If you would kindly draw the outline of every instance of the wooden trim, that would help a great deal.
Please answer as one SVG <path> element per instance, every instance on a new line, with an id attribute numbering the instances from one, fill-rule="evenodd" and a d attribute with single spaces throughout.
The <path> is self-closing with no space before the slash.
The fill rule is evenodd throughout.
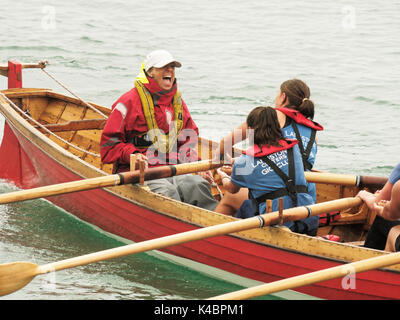
<path id="1" fill-rule="evenodd" d="M 29 88 L 22 88 L 18 89 L 14 89 L 2 90 L 1 92 L 6 95 L 10 99 L 28 97 L 45 97 L 57 99 L 63 101 L 69 102 L 75 104 L 79 106 L 86 106 L 85 103 L 78 99 L 68 96 L 53 92 L 51 89 Z M 88 103 L 108 116 L 111 112 L 111 109 L 90 102 Z"/>
<path id="2" fill-rule="evenodd" d="M 45 65 L 44 63 L 37 63 L 39 64 L 31 63 L 21 63 L 21 68 L 23 69 L 34 68 L 38 68 L 42 69 L 46 66 Z M 2 65 L 4 64 L 0 65 L 0 71 L 8 70 L 8 65 Z"/>
<path id="3" fill-rule="evenodd" d="M 28 63 L 24 64 L 19 64 L 21 65 L 21 69 L 32 68 L 38 68 L 42 69 L 46 66 L 45 65 L 44 63 L 33 64 L 31 63 Z M 8 69 L 9 69 L 8 65 L 0 65 L 0 75 L 3 76 L 8 77 Z"/>

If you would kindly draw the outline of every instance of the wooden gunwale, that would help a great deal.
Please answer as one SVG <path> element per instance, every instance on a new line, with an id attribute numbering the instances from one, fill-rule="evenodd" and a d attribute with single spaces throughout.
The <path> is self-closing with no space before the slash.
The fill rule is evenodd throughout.
<path id="1" fill-rule="evenodd" d="M 286 231 L 282 229 L 273 227 L 266 227 L 262 229 L 256 229 L 240 232 L 233 235 L 234 237 L 287 251 L 343 263 L 356 261 L 384 254 L 384 252 L 355 246 L 343 243 L 336 243 Z M 197 227 L 209 226 L 235 220 L 235 218 L 215 213 L 179 202 L 151 192 L 136 186 L 125 186 L 108 187 L 104 189 L 120 198 L 128 200 L 136 205 L 143 207 L 155 212 Z M 13 130 L 17 131 L 29 140 L 55 161 L 67 168 L 81 178 L 91 178 L 107 174 L 106 173 L 67 151 L 33 127 L 25 120 L 10 106 L 8 102 L 0 97 L 0 110 L 6 117 Z M 79 100 L 46 90 L 26 89 L 20 93 L 20 89 L 2 91 L 10 98 L 33 97 L 39 96 L 55 98 L 78 105 L 85 106 Z M 386 269 L 396 273 L 400 272 L 400 264 Z M 95 107 L 99 107 L 102 112 L 110 109 L 91 104 Z"/>

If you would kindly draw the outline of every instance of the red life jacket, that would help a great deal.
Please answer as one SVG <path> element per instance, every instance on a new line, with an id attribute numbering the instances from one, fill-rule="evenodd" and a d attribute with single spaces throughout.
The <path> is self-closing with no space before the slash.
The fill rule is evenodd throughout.
<path id="1" fill-rule="evenodd" d="M 289 108 L 284 108 L 276 107 L 276 110 L 278 110 L 285 114 L 287 116 L 294 120 L 296 123 L 304 125 L 315 130 L 319 131 L 323 130 L 323 127 L 318 123 L 305 117 L 302 113 L 296 110 Z"/>
<path id="2" fill-rule="evenodd" d="M 264 145 L 260 146 L 261 145 L 255 145 L 247 150 L 243 151 L 243 153 L 257 158 L 263 157 L 273 153 L 293 148 L 297 143 L 298 145 L 298 141 L 293 139 L 287 139 L 283 140 L 279 140 L 279 142 L 280 146 L 268 146 Z"/>

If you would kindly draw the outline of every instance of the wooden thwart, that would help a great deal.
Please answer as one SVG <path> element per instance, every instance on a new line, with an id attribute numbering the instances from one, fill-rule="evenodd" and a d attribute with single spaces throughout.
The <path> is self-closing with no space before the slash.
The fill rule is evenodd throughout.
<path id="1" fill-rule="evenodd" d="M 53 132 L 64 132 L 84 130 L 101 130 L 105 127 L 106 119 L 87 119 L 85 120 L 79 120 L 69 121 L 64 123 L 50 124 L 44 125 L 44 127 Z M 41 132 L 46 133 L 46 131 L 40 127 L 36 126 Z"/>

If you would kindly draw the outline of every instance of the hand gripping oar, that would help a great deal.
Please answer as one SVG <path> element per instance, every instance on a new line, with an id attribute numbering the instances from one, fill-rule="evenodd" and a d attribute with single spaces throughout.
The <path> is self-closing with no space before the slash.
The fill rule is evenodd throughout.
<path id="1" fill-rule="evenodd" d="M 234 300 L 247 299 L 295 288 L 337 278 L 343 277 L 351 273 L 357 273 L 384 267 L 400 263 L 400 252 L 398 252 L 362 260 L 351 263 L 345 264 L 330 268 L 313 272 L 306 274 L 293 277 L 241 290 L 217 296 L 209 299 L 210 300 Z"/>
<path id="2" fill-rule="evenodd" d="M 24 190 L 4 194 L 0 194 L 0 204 L 12 203 L 15 202 L 47 197 L 81 191 L 126 184 L 139 183 L 140 179 L 140 170 L 132 171 L 99 177 L 63 183 Z M 216 163 L 209 160 L 173 165 L 168 165 L 146 169 L 144 172 L 144 180 L 151 180 L 192 173 L 214 169 L 222 166 L 224 163 Z"/>
<path id="3" fill-rule="evenodd" d="M 100 261 L 137 253 L 164 248 L 169 246 L 182 244 L 188 242 L 241 231 L 265 226 L 277 224 L 282 217 L 283 222 L 290 221 L 300 220 L 312 215 L 312 216 L 337 210 L 341 210 L 360 205 L 363 201 L 358 197 L 346 198 L 325 202 L 304 207 L 297 207 L 284 210 L 281 216 L 278 211 L 257 216 L 250 218 L 203 228 L 132 244 L 89 254 L 44 265 L 40 266 L 36 264 L 28 262 L 20 262 L 8 263 L 0 265 L 0 295 L 6 295 L 20 289 L 29 283 L 35 276 L 51 272 L 84 265 Z"/>

